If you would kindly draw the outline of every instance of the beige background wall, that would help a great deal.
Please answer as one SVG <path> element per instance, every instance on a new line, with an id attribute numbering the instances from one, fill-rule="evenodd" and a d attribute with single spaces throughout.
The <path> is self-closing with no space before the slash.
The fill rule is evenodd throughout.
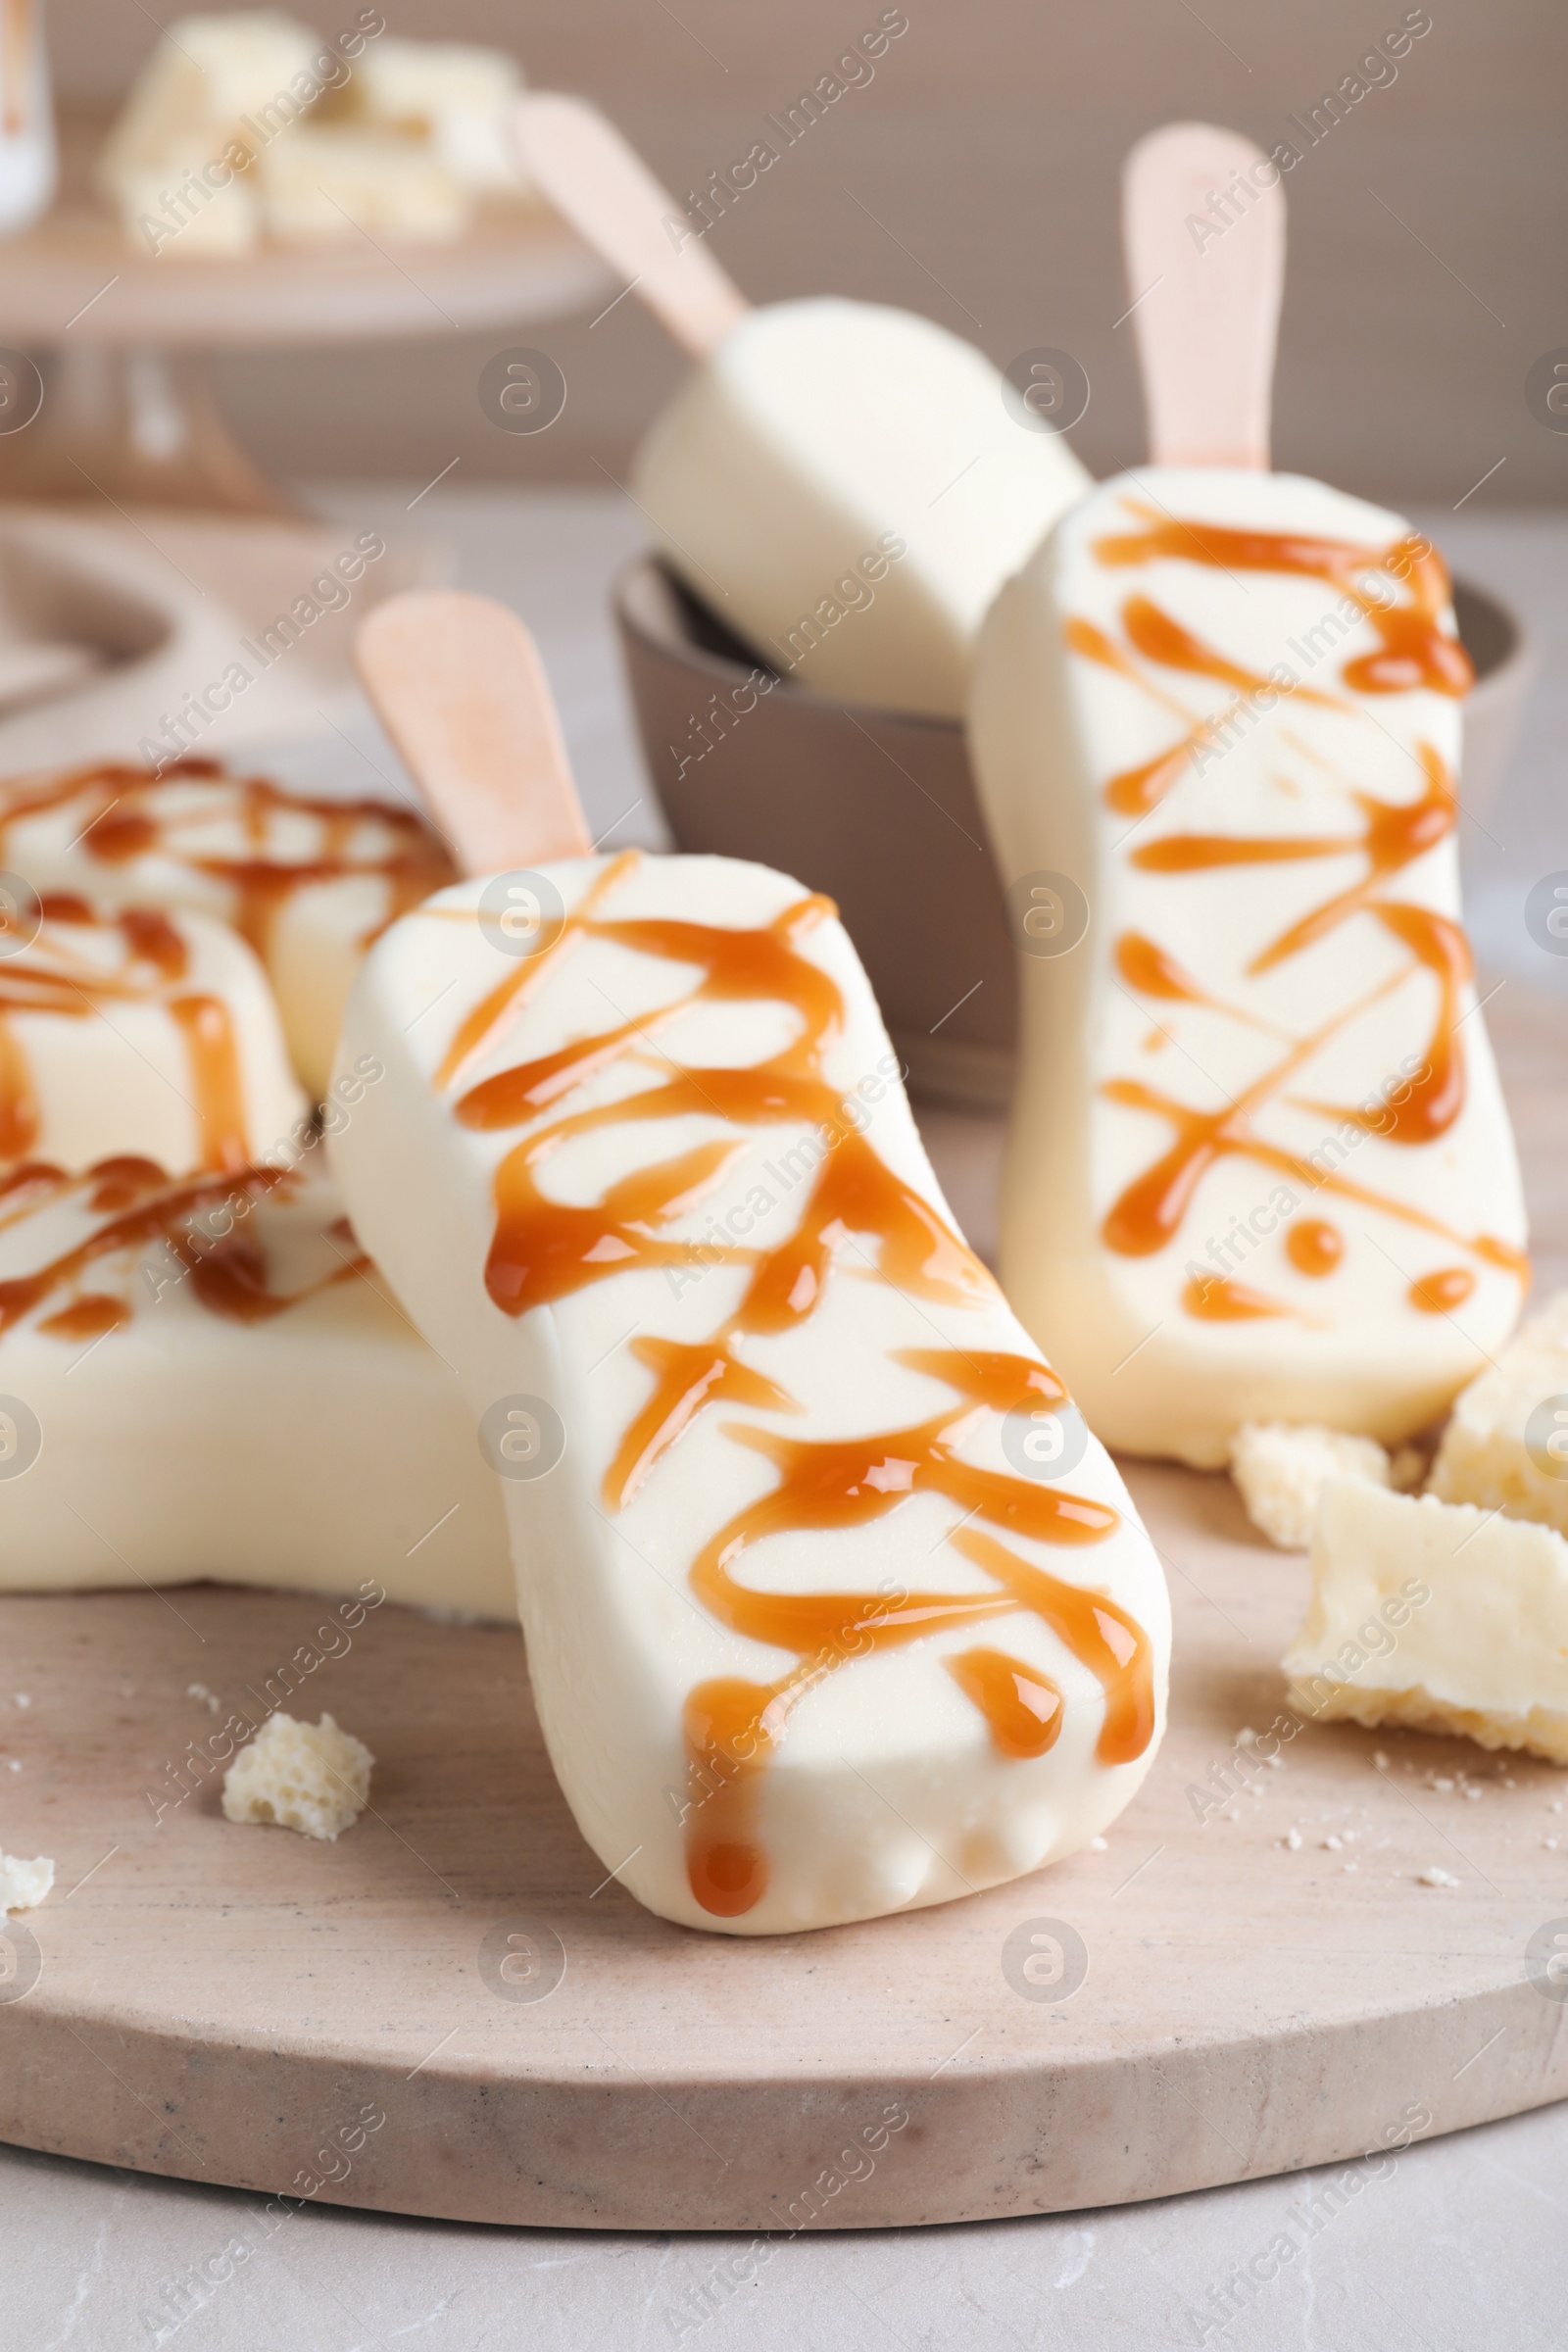
<path id="1" fill-rule="evenodd" d="M 1235 124 L 1269 148 L 1406 13 L 1399 0 L 904 0 L 910 29 L 713 231 L 712 248 L 754 297 L 827 289 L 914 307 L 978 341 L 1002 364 L 1031 345 L 1064 345 L 1085 364 L 1095 391 L 1075 443 L 1097 472 L 1143 454 L 1117 237 L 1116 175 L 1127 145 L 1157 122 L 1191 115 Z M 1375 495 L 1452 507 L 1496 462 L 1483 503 L 1568 499 L 1568 436 L 1546 432 L 1526 411 L 1523 379 L 1537 356 L 1568 341 L 1568 11 L 1561 0 L 1428 0 L 1433 29 L 1289 175 L 1291 257 L 1276 409 L 1277 461 Z M 474 398 L 480 365 L 508 336 L 226 362 L 221 373 L 236 425 L 269 466 L 296 474 L 431 475 L 457 456 L 465 477 L 598 476 L 595 459 L 619 474 L 636 434 L 678 371 L 664 341 L 627 300 L 591 333 L 583 320 L 532 331 L 566 372 L 568 409 L 548 434 L 520 441 L 489 425 Z M 537 84 L 585 90 L 612 111 L 679 192 L 747 151 L 762 122 L 829 70 L 849 37 L 879 20 L 884 0 L 382 0 L 394 31 L 483 40 L 514 50 Z M 57 76 L 66 94 L 103 99 L 120 90 L 156 33 L 132 0 L 57 0 L 51 19 Z M 349 23 L 359 0 L 296 0 L 295 12 L 329 31 Z"/>

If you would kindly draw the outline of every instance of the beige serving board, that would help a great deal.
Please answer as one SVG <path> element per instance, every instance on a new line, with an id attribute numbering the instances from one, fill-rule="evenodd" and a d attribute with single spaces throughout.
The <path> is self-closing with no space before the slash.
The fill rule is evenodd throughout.
<path id="1" fill-rule="evenodd" d="M 1304 1565 L 1253 1543 L 1227 1480 L 1135 1463 L 1129 1481 L 1170 1570 L 1177 1630 L 1170 1732 L 1145 1789 L 1101 1850 L 1010 1886 L 902 1918 L 784 1939 L 738 1940 L 678 1930 L 642 1912 L 577 1837 L 543 1756 L 515 1631 L 441 1624 L 388 1604 L 318 1642 L 329 1609 L 300 1596 L 201 1588 L 0 1602 L 0 1843 L 57 1857 L 57 1891 L 0 1941 L 0 2136 L 37 2148 L 283 2196 L 480 2221 L 612 2229 L 852 2229 L 1075 2209 L 1342 2160 L 1568 2095 L 1566 2005 L 1535 1989 L 1526 1947 L 1568 1904 L 1568 1774 L 1451 1741 L 1307 1725 L 1280 1743 L 1278 1764 L 1238 1768 L 1237 1734 L 1268 1731 L 1284 1703 L 1276 1660 L 1303 1603 Z M 174 1805 L 168 1771 L 310 1643 L 340 1652 L 308 1674 L 292 1711 L 330 1710 L 375 1751 L 373 1810 L 334 1846 L 222 1821 L 214 1778 Z M 1535 1185 L 1542 1255 L 1560 1272 L 1564 1222 L 1547 1123 L 1562 1016 L 1511 987 L 1490 1007 Z M 948 1113 L 932 1129 L 960 1208 L 978 1227 L 995 1139 Z"/>

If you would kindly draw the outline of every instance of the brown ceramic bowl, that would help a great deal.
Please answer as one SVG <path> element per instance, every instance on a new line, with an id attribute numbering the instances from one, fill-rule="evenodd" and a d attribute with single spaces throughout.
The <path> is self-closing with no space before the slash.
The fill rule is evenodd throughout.
<path id="1" fill-rule="evenodd" d="M 1004 1107 L 1010 1099 L 1016 1019 L 1013 951 L 958 722 L 844 703 L 780 680 L 761 693 L 752 681 L 773 675 L 651 555 L 625 566 L 614 587 L 614 611 L 645 757 L 678 849 L 753 859 L 780 868 L 833 898 L 859 952 L 915 1092 L 970 1106 Z M 1465 796 L 1474 804 L 1491 797 L 1506 760 L 1530 670 L 1529 651 L 1516 618 L 1496 601 L 1461 582 L 1453 591 L 1461 635 L 1476 663 L 1479 684 L 1466 705 Z"/>

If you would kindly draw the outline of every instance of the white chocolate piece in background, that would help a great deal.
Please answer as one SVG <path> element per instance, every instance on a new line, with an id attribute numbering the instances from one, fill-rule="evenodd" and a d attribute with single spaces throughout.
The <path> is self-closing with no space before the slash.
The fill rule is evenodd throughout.
<path id="1" fill-rule="evenodd" d="M 286 108 L 299 109 L 295 77 L 309 74 L 322 44 L 316 34 L 279 12 L 257 10 L 176 19 L 147 57 L 97 159 L 94 175 L 101 192 L 121 204 L 128 232 L 135 234 L 140 195 L 153 180 L 161 181 L 157 195 L 178 185 L 184 164 L 199 169 L 221 158 L 232 143 L 255 152 L 259 132 L 244 127 L 244 117 L 268 124 L 287 121 L 286 112 L 269 115 L 282 92 Z M 191 203 L 192 223 L 210 207 Z"/>
<path id="2" fill-rule="evenodd" d="M 1312 1595 L 1307 1614 L 1283 1662 L 1294 1707 L 1308 1717 L 1464 1735 L 1487 1748 L 1520 1749 L 1568 1765 L 1568 1544 L 1552 1530 L 1426 1497 L 1398 1495 L 1360 1481 L 1331 1480 L 1323 1490 L 1311 1550 Z"/>
<path id="3" fill-rule="evenodd" d="M 185 258 L 247 253 L 268 237 L 286 243 L 344 242 L 363 232 L 415 242 L 448 242 L 469 229 L 481 199 L 514 199 L 527 190 L 507 137 L 508 111 L 520 87 L 519 70 L 504 51 L 359 34 L 351 52 L 346 32 L 328 41 L 276 13 L 239 10 L 225 16 L 177 20 L 146 62 L 94 166 L 97 187 L 119 208 L 125 234 L 136 246 Z"/>
<path id="4" fill-rule="evenodd" d="M 172 1171 L 236 1170 L 263 1156 L 299 1122 L 307 1104 L 291 1069 L 272 993 L 252 951 L 227 924 L 189 911 L 99 913 L 74 898 L 48 901 L 31 940 L 0 958 L 0 1158 L 45 1160 L 75 1172 L 114 1154 L 137 1154 Z"/>
<path id="5" fill-rule="evenodd" d="M 508 110 L 521 88 L 522 76 L 516 62 L 503 51 L 466 44 L 412 41 L 383 33 L 367 46 L 357 64 L 349 98 L 354 118 L 425 140 L 436 163 L 462 187 L 489 195 L 514 194 L 525 184 L 508 133 Z"/>
<path id="6" fill-rule="evenodd" d="M 644 439 L 631 485 L 665 559 L 703 604 L 770 664 L 817 692 L 946 716 L 963 714 L 973 641 L 996 591 L 1091 481 L 1064 438 L 1018 423 L 1004 401 L 1004 377 L 978 350 L 926 319 L 902 311 L 830 297 L 775 304 L 748 313 L 683 385 Z"/>
<path id="7" fill-rule="evenodd" d="M 256 166 L 265 224 L 272 236 L 289 243 L 338 243 L 356 227 L 371 237 L 435 244 L 455 241 L 470 227 L 476 203 L 472 189 L 454 178 L 430 149 L 416 142 L 371 128 L 326 122 L 300 125 L 265 149 Z"/>
<path id="8" fill-rule="evenodd" d="M 52 1858 L 42 1856 L 26 1859 L 0 1851 L 0 1924 L 12 1912 L 34 1908 L 43 1903 L 54 1885 L 55 1865 Z"/>
<path id="9" fill-rule="evenodd" d="M 1436 558 L 1392 555 L 1409 528 L 1398 517 L 1305 479 L 1213 468 L 1145 469 L 1099 487 L 999 597 L 982 637 L 969 728 L 974 769 L 1004 886 L 1062 904 L 1061 876 L 1088 901 L 1088 931 L 1066 952 L 1021 956 L 1021 1072 L 1004 1183 L 1001 1269 L 1010 1297 L 1107 1445 L 1217 1467 L 1243 1421 L 1315 1422 L 1396 1443 L 1429 1425 L 1510 1332 L 1520 1304 L 1524 1211 L 1512 1140 L 1461 937 L 1455 838 L 1459 700 L 1465 670 Z M 1279 545 L 1306 566 L 1326 541 L 1325 572 L 1273 568 Z"/>
<path id="10" fill-rule="evenodd" d="M 394 915 L 452 878 L 453 866 L 439 836 L 414 809 L 374 802 L 337 802 L 290 794 L 262 776 L 229 774 L 211 760 L 190 760 L 156 776 L 149 770 L 110 762 L 19 776 L 0 782 L 0 867 L 19 874 L 39 894 L 77 893 L 99 906 L 195 910 L 233 923 L 259 952 L 272 983 L 296 1069 L 315 1098 L 326 1090 L 343 1004 L 367 943 Z"/>
<path id="11" fill-rule="evenodd" d="M 280 1183 L 270 1172 L 179 1182 L 126 1160 L 73 1182 L 48 1171 L 13 1171 L 0 1200 L 0 1590 L 42 1592 L 212 1580 L 339 1595 L 378 1584 L 390 1599 L 512 1619 L 516 1606 L 500 1502 L 451 1373 L 419 1340 L 360 1255 L 318 1159 Z M 55 1267 L 30 1298 L 15 1287 Z"/>
<path id="12" fill-rule="evenodd" d="M 1057 1388 L 988 1276 L 954 1235 L 862 970 L 842 928 L 786 876 L 719 858 L 576 859 L 541 869 L 570 927 L 540 961 L 510 956 L 478 919 L 484 881 L 445 890 L 371 950 L 347 1012 L 339 1066 L 368 1054 L 388 1069 L 330 1151 L 358 1233 L 431 1344 L 452 1362 L 505 1478 L 534 1694 L 552 1760 L 584 1837 L 638 1900 L 682 1924 L 739 1934 L 786 1933 L 913 1907 L 1021 1875 L 1084 1846 L 1120 1813 L 1148 1771 L 1162 1721 L 1170 1612 L 1158 1563 L 1112 1465 L 1095 1440 L 1057 1487 L 1018 1475 L 1004 1447 L 1004 1408 L 976 1400 L 989 1381 L 1023 1417 Z M 971 1688 L 983 1648 L 1005 1683 L 1003 1713 L 1028 1748 L 1005 1754 Z M 845 1523 L 810 1511 L 839 1487 L 858 1498 Z M 882 1621 L 922 1630 L 916 1645 L 878 1644 Z M 1014 1596 L 1033 1578 L 1057 1616 Z"/>
<path id="13" fill-rule="evenodd" d="M 1391 1483 L 1389 1454 L 1375 1441 L 1313 1425 L 1249 1424 L 1242 1426 L 1231 1446 L 1230 1470 L 1250 1519 L 1278 1548 L 1304 1549 L 1309 1543 L 1322 1489 L 1330 1477 L 1358 1477 L 1386 1487 Z"/>
<path id="14" fill-rule="evenodd" d="M 357 1821 L 368 1802 L 369 1781 L 375 1759 L 363 1742 L 343 1731 L 328 1712 L 314 1726 L 280 1711 L 270 1714 L 224 1774 L 221 1801 L 223 1815 L 231 1823 L 276 1825 L 323 1841 L 333 1841 Z"/>
<path id="15" fill-rule="evenodd" d="M 1523 1325 L 1494 1366 L 1481 1373 L 1456 1400 L 1433 1465 L 1429 1490 L 1443 1501 L 1501 1509 L 1511 1517 L 1544 1522 L 1568 1537 L 1568 1291 L 1550 1297 Z"/>

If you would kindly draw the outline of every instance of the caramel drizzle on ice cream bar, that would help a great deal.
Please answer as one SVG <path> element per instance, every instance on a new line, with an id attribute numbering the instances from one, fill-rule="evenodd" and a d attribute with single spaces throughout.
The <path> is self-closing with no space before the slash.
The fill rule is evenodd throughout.
<path id="1" fill-rule="evenodd" d="M 803 898 L 760 928 L 729 928 L 670 919 L 607 919 L 603 901 L 640 861 L 630 854 L 603 869 L 549 950 L 501 982 L 461 1024 L 436 1078 L 446 1088 L 496 1044 L 559 960 L 590 938 L 695 969 L 700 976 L 678 1004 L 639 1021 L 627 1020 L 468 1086 L 454 1102 L 462 1124 L 497 1132 L 551 1116 L 505 1155 L 494 1177 L 496 1223 L 484 1278 L 493 1301 L 514 1316 L 630 1269 L 688 1262 L 691 1250 L 664 1230 L 724 1179 L 744 1146 L 731 1133 L 634 1171 L 592 1204 L 563 1204 L 542 1192 L 539 1175 L 564 1143 L 603 1128 L 701 1114 L 752 1133 L 772 1124 L 830 1128 L 838 1140 L 818 1165 L 796 1228 L 777 1248 L 704 1247 L 704 1260 L 748 1270 L 741 1302 L 699 1344 L 646 1336 L 632 1344 L 655 1386 L 621 1441 L 604 1483 L 607 1509 L 623 1509 L 702 1412 L 719 1404 L 794 1411 L 797 1401 L 744 1359 L 745 1342 L 799 1330 L 816 1309 L 837 1262 L 875 1270 L 910 1297 L 962 1307 L 994 1298 L 993 1280 L 943 1219 L 878 1156 L 861 1131 L 840 1131 L 839 1102 L 821 1070 L 843 1028 L 841 992 L 799 945 L 833 909 L 823 898 Z M 722 1528 L 692 1565 L 692 1589 L 717 1621 L 745 1639 L 794 1654 L 794 1664 L 772 1683 L 715 1677 L 691 1691 L 684 1715 L 689 1768 L 708 1794 L 694 1806 L 687 1836 L 688 1880 L 698 1902 L 714 1917 L 741 1917 L 766 1892 L 769 1864 L 758 1831 L 761 1778 L 804 1692 L 851 1658 L 957 1627 L 1030 1611 L 1052 1627 L 1107 1692 L 1101 1760 L 1127 1762 L 1146 1748 L 1153 1728 L 1152 1657 L 1144 1632 L 1110 1600 L 1056 1579 L 967 1524 L 976 1520 L 1035 1543 L 1098 1544 L 1120 1524 L 1116 1511 L 1077 1494 L 965 1463 L 957 1448 L 991 1415 L 1066 1396 L 1054 1374 L 1031 1357 L 942 1348 L 908 1351 L 898 1360 L 954 1388 L 962 1401 L 914 1426 L 836 1443 L 794 1440 L 753 1423 L 725 1422 L 724 1435 L 766 1455 L 779 1471 L 777 1486 Z M 917 1493 L 937 1494 L 962 1508 L 966 1523 L 949 1540 L 994 1581 L 982 1591 L 906 1592 L 890 1601 L 866 1592 L 767 1593 L 737 1579 L 742 1554 L 773 1534 L 866 1524 Z M 1005 1756 L 1043 1754 L 1060 1731 L 1062 1693 L 1037 1668 L 985 1648 L 945 1660 Z M 780 1003 L 800 1016 L 797 1035 L 766 1062 L 739 1068 L 682 1066 L 654 1045 L 655 1034 L 695 1003 Z M 645 1090 L 576 1111 L 562 1106 L 587 1079 L 626 1062 L 653 1072 Z"/>
<path id="2" fill-rule="evenodd" d="M 1442 624 L 1449 594 L 1448 573 L 1435 550 L 1413 533 L 1382 549 L 1297 533 L 1266 533 L 1179 519 L 1127 500 L 1142 527 L 1096 540 L 1093 554 L 1105 566 L 1139 566 L 1160 560 L 1181 561 L 1236 573 L 1263 571 L 1323 579 L 1356 607 L 1379 637 L 1378 649 L 1345 663 L 1342 681 L 1353 694 L 1378 695 L 1424 689 L 1458 698 L 1473 684 L 1473 669 L 1461 645 Z M 1167 794 L 1225 713 L 1196 716 L 1155 682 L 1097 624 L 1075 615 L 1064 623 L 1068 649 L 1126 677 L 1185 721 L 1183 737 L 1155 758 L 1107 780 L 1105 803 L 1120 815 L 1144 816 Z M 1279 692 L 1270 679 L 1225 658 L 1142 595 L 1125 602 L 1120 616 L 1130 647 L 1156 667 L 1212 677 L 1244 697 Z M 1387 576 L 1395 565 L 1409 587 L 1409 601 L 1392 602 L 1370 594 L 1362 583 L 1368 574 Z M 1354 705 L 1299 682 L 1291 690 L 1295 698 L 1347 710 Z"/>
<path id="3" fill-rule="evenodd" d="M 1351 790 L 1360 822 L 1351 832 L 1252 837 L 1179 832 L 1130 850 L 1130 863 L 1144 871 L 1176 874 L 1354 855 L 1366 858 L 1362 876 L 1296 920 L 1250 960 L 1250 976 L 1268 972 L 1364 910 L 1381 922 L 1438 983 L 1436 1016 L 1420 1072 L 1399 1101 L 1366 1107 L 1308 1102 L 1329 1116 L 1406 1147 L 1435 1143 L 1451 1128 L 1464 1106 L 1466 1067 L 1455 1027 L 1460 994 L 1472 971 L 1468 946 L 1458 925 L 1428 908 L 1381 898 L 1389 879 L 1446 838 L 1455 823 L 1455 783 L 1433 747 L 1420 745 L 1425 787 L 1413 803 L 1394 804 Z M 1360 696 L 1428 689 L 1457 697 L 1473 682 L 1468 657 L 1442 623 L 1450 588 L 1441 557 L 1414 534 L 1381 549 L 1305 534 L 1257 532 L 1178 519 L 1129 500 L 1138 527 L 1099 538 L 1094 555 L 1109 567 L 1178 560 L 1240 573 L 1264 571 L 1324 579 L 1350 600 L 1378 634 L 1379 650 L 1345 664 L 1345 686 Z M 1111 1100 L 1165 1116 L 1177 1131 L 1170 1150 L 1122 1192 L 1102 1225 L 1102 1240 L 1119 1254 L 1150 1255 L 1173 1241 L 1203 1172 L 1226 1152 L 1247 1152 L 1317 1189 L 1329 1189 L 1436 1234 L 1523 1278 L 1523 1254 L 1492 1237 L 1468 1238 L 1405 1203 L 1312 1167 L 1302 1156 L 1261 1143 L 1252 1120 L 1311 1053 L 1374 1001 L 1364 998 L 1303 1041 L 1292 1040 L 1283 1058 L 1223 1111 L 1201 1114 L 1135 1081 L 1111 1081 L 1103 1090 Z M 1120 615 L 1131 653 L 1084 618 L 1068 618 L 1064 631 L 1069 649 L 1121 674 L 1184 722 L 1182 738 L 1153 760 L 1108 780 L 1104 801 L 1119 813 L 1145 817 L 1176 783 L 1216 722 L 1194 715 L 1139 663 L 1207 675 L 1247 695 L 1272 686 L 1203 644 L 1145 596 L 1133 596 Z M 1120 978 L 1144 997 L 1204 1004 L 1255 1027 L 1257 1015 L 1210 997 L 1155 941 L 1129 933 L 1116 944 Z M 1180 1303 L 1195 1317 L 1231 1320 L 1291 1310 L 1228 1279 L 1187 1283 Z M 1408 602 L 1368 593 L 1366 575 L 1391 573 L 1409 584 Z M 1297 684 L 1294 694 L 1353 712 L 1354 703 Z M 1300 1267 L 1324 1275 L 1339 1258 Z"/>
<path id="4" fill-rule="evenodd" d="M 0 961 L 0 1159 L 23 1159 L 36 1147 L 40 1113 L 27 1055 L 13 1027 L 14 1016 L 26 1014 L 77 1019 L 99 1016 L 107 1004 L 160 1004 L 182 1034 L 193 1092 L 198 1130 L 199 1164 L 206 1169 L 239 1170 L 249 1157 L 242 1069 L 229 1009 L 218 997 L 182 986 L 188 969 L 187 944 L 172 920 L 157 910 L 131 909 L 117 915 L 101 914 L 74 896 L 55 894 L 42 900 L 43 923 L 33 942 Z M 101 958 L 82 954 L 73 934 L 120 935 L 119 968 L 107 969 Z"/>
<path id="5" fill-rule="evenodd" d="M 98 1162 L 82 1176 L 73 1176 L 47 1162 L 24 1162 L 7 1171 L 0 1183 L 0 1231 L 12 1229 L 48 1208 L 78 1203 L 101 1220 L 75 1245 L 27 1274 L 0 1280 L 0 1338 L 61 1293 L 71 1292 L 101 1262 L 142 1253 L 150 1245 L 165 1243 L 188 1273 L 192 1294 L 206 1311 L 249 1326 L 266 1321 L 337 1284 L 368 1272 L 369 1260 L 356 1248 L 325 1277 L 295 1292 L 279 1293 L 270 1287 L 265 1253 L 254 1239 L 233 1228 L 221 1238 L 199 1238 L 195 1223 L 204 1211 L 244 1201 L 292 1198 L 298 1182 L 287 1170 L 250 1166 L 234 1174 L 175 1180 L 150 1159 L 124 1154 Z M 39 1330 L 67 1340 L 93 1339 L 131 1320 L 132 1300 L 98 1291 L 78 1291 L 37 1326 Z"/>
<path id="6" fill-rule="evenodd" d="M 10 865 L 9 833 L 22 820 L 79 802 L 82 821 L 74 847 L 106 869 L 122 866 L 141 857 L 165 858 L 229 892 L 229 920 L 266 960 L 278 911 L 300 889 L 353 875 L 377 875 L 387 884 L 388 911 L 366 935 L 365 946 L 392 920 L 455 878 L 455 869 L 438 836 L 418 813 L 378 801 L 317 799 L 288 792 L 262 777 L 233 777 L 215 761 L 193 759 L 172 763 L 156 775 L 143 768 L 102 763 L 9 784 L 0 790 L 0 865 Z M 291 858 L 276 855 L 272 836 L 280 823 L 305 819 L 316 829 L 313 855 Z M 252 855 L 222 857 L 205 853 L 201 837 L 227 816 L 239 826 Z M 211 783 L 213 807 L 172 807 L 172 786 Z"/>

